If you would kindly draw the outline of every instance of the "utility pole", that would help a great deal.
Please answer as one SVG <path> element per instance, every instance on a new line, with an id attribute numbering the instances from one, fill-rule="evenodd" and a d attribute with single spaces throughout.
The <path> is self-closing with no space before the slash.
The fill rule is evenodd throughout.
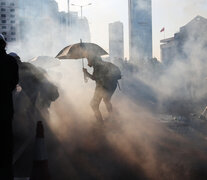
<path id="1" fill-rule="evenodd" d="M 68 26 L 72 25 L 71 24 L 70 19 L 71 18 L 70 13 L 70 0 L 68 0 Z"/>

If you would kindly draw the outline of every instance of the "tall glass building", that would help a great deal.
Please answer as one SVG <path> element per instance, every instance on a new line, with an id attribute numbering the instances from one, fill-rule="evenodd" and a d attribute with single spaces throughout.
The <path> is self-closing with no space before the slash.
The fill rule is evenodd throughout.
<path id="1" fill-rule="evenodd" d="M 152 11 L 151 0 L 129 0 L 129 47 L 130 59 L 134 64 L 138 64 L 147 60 L 148 59 L 152 58 Z"/>

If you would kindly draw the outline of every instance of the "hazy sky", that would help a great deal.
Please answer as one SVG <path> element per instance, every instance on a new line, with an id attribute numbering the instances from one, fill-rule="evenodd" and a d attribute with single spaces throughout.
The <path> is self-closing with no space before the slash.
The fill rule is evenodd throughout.
<path id="1" fill-rule="evenodd" d="M 159 59 L 160 57 L 160 45 L 159 41 L 164 38 L 164 33 L 160 33 L 160 30 L 165 26 L 165 37 L 167 38 L 173 36 L 175 32 L 178 32 L 180 27 L 186 24 L 197 15 L 200 15 L 207 18 L 207 0 L 152 0 L 153 30 L 153 56 Z M 108 24 L 115 21 L 120 21 L 124 23 L 125 55 L 128 58 L 128 49 L 129 45 L 128 40 L 128 0 L 70 0 L 70 4 L 84 5 L 85 4 L 92 3 L 92 5 L 87 7 L 83 8 L 83 16 L 86 16 L 88 18 L 91 32 L 91 41 L 100 45 L 108 51 L 109 38 L 108 37 Z M 63 11 L 67 11 L 67 0 L 56 0 L 59 5 L 59 10 Z M 80 7 L 70 6 L 70 11 L 78 11 L 80 15 Z"/>

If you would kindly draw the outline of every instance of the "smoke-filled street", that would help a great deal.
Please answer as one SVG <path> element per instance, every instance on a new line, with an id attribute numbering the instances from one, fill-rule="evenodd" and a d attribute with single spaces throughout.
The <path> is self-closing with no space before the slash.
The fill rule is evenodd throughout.
<path id="1" fill-rule="evenodd" d="M 151 100 L 143 98 L 132 99 L 129 94 L 125 94 L 124 89 L 121 91 L 117 89 L 112 100 L 114 107 L 114 111 L 111 117 L 105 122 L 103 127 L 98 125 L 93 114 L 92 110 L 89 106 L 90 98 L 93 94 L 93 83 L 84 83 L 82 76 L 77 76 L 81 71 L 80 69 L 81 63 L 75 62 L 63 62 L 61 66 L 55 68 L 50 77 L 58 85 L 60 96 L 51 106 L 49 110 L 49 114 L 44 121 L 45 133 L 45 141 L 47 146 L 49 167 L 50 175 L 55 179 L 155 179 L 205 179 L 206 175 L 206 162 L 207 158 L 206 153 L 206 123 L 198 118 L 200 115 L 195 115 L 185 121 L 160 112 L 153 98 Z M 17 177 L 22 177 L 29 176 L 31 171 L 32 165 L 35 130 L 35 123 L 29 122 L 32 124 L 29 133 L 33 133 L 28 146 L 16 162 L 15 165 L 15 172 Z M 63 75 L 67 70 L 67 75 L 63 76 L 56 81 L 56 71 L 61 71 Z M 105 119 L 107 115 L 105 107 L 101 103 L 101 109 Z M 29 138 L 26 131 L 22 136 L 22 143 Z M 136 92 L 139 87 L 134 87 Z M 143 94 L 149 93 L 145 91 Z"/>
<path id="2" fill-rule="evenodd" d="M 177 0 L 131 0 L 127 1 L 113 0 L 98 1 L 94 0 L 18 0 L 0 0 L 0 107 L 1 122 L 0 133 L 2 141 L 0 159 L 0 180 L 148 180 L 207 180 L 207 174 L 207 67 L 207 3 L 202 0 L 185 0 L 181 2 Z"/>
<path id="3" fill-rule="evenodd" d="M 94 123 L 94 119 L 91 114 L 84 117 L 79 116 L 77 112 L 83 109 L 76 109 L 71 105 L 62 103 L 63 99 L 59 100 L 53 105 L 51 114 L 54 118 L 45 124 L 46 131 L 46 135 L 45 139 L 49 155 L 49 164 L 51 175 L 54 179 L 145 179 L 205 179 L 206 175 L 206 143 L 205 134 L 199 133 L 197 129 L 192 129 L 188 135 L 182 136 L 175 131 L 167 127 L 166 123 L 159 122 L 159 117 L 144 110 L 128 100 L 124 97 L 119 104 L 117 113 L 111 121 L 105 124 L 105 128 L 98 128 Z M 29 175 L 31 169 L 27 167 L 27 172 L 24 166 L 26 161 L 31 167 L 32 157 L 32 150 L 28 152 L 25 156 L 24 153 L 17 164 L 17 175 Z M 185 132 L 191 127 L 180 125 L 180 131 Z M 22 169 L 18 169 L 18 164 L 23 162 Z"/>

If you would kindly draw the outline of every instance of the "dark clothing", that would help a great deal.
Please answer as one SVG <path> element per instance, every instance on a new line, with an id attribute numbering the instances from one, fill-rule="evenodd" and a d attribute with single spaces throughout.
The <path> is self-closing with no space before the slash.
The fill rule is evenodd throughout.
<path id="1" fill-rule="evenodd" d="M 40 70 L 30 63 L 24 62 L 20 62 L 19 65 L 19 84 L 24 92 L 29 97 L 31 105 L 34 106 L 35 106 L 36 101 L 39 91 L 40 82 L 43 78 L 44 80 L 44 73 L 40 71 Z"/>
<path id="2" fill-rule="evenodd" d="M 59 96 L 58 90 L 56 86 L 47 79 L 46 75 L 47 75 L 46 71 L 41 68 L 39 68 L 35 66 L 30 63 L 23 62 L 19 64 L 19 77 L 20 81 L 19 84 L 22 88 L 22 90 L 26 93 L 29 98 L 31 102 L 32 106 L 35 106 L 36 101 L 38 97 L 38 95 L 41 101 L 41 106 L 43 106 L 39 108 L 46 107 L 47 109 L 50 105 L 51 101 L 55 101 Z"/>
<path id="3" fill-rule="evenodd" d="M 21 92 L 17 93 L 15 97 L 15 109 L 17 114 L 23 114 L 25 117 L 25 121 L 24 125 L 26 125 L 26 123 L 29 128 L 34 122 L 38 121 L 36 120 L 42 121 L 46 120 L 48 116 L 48 109 L 50 106 L 52 101 L 54 101 L 59 97 L 58 88 L 53 83 L 49 81 L 47 77 L 47 73 L 44 69 L 37 67 L 30 63 L 24 62 L 19 62 L 19 84 L 22 89 Z"/>
<path id="4" fill-rule="evenodd" d="M 95 80 L 97 84 L 101 86 L 107 91 L 114 91 L 114 89 L 117 85 L 118 81 L 112 77 L 111 66 L 112 63 L 99 60 L 97 60 L 97 61 L 93 66 L 94 70 L 93 75 L 92 74 L 94 80 Z"/>
<path id="5" fill-rule="evenodd" d="M 1 145 L 1 149 L 2 151 L 0 157 L 0 179 L 5 179 L 9 180 L 13 179 L 12 166 L 13 143 L 12 124 L 13 112 L 14 114 L 13 106 L 12 91 L 15 89 L 18 82 L 18 66 L 16 60 L 12 57 L 8 55 L 7 55 L 5 51 L 0 51 L 0 82 L 1 86 L 0 91 L 0 103 L 1 107 L 0 110 L 1 120 L 0 129 Z"/>
<path id="6" fill-rule="evenodd" d="M 0 110 L 3 112 L 8 114 L 6 115 L 12 115 L 13 113 L 13 106 L 12 95 L 12 91 L 15 89 L 18 82 L 18 67 L 17 63 L 15 59 L 9 55 L 7 55 L 5 51 L 1 52 L 0 53 L 0 69 L 1 67 L 0 74 L 0 82 L 1 86 L 0 91 L 1 104 L 3 105 L 3 109 Z"/>
<path id="7" fill-rule="evenodd" d="M 112 105 L 110 101 L 113 94 L 117 87 L 118 79 L 114 79 L 112 76 L 112 73 L 110 67 L 111 67 L 111 63 L 102 61 L 103 60 L 96 60 L 93 65 L 94 71 L 91 77 L 91 79 L 95 80 L 96 82 L 96 86 L 93 98 L 91 102 L 91 106 L 94 112 L 97 119 L 97 120 L 102 121 L 103 121 L 103 119 L 101 113 L 99 109 L 99 105 L 100 105 L 102 98 L 104 102 L 109 113 L 113 112 L 112 111 Z"/>

